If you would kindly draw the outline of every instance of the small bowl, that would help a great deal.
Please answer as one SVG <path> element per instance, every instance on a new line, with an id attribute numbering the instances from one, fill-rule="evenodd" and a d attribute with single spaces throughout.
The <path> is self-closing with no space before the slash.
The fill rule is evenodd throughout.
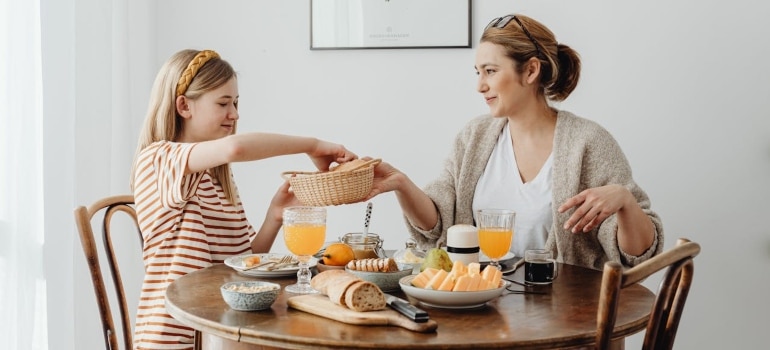
<path id="1" fill-rule="evenodd" d="M 345 268 L 345 271 L 355 275 L 363 280 L 371 282 L 377 285 L 381 290 L 385 292 L 398 290 L 400 289 L 399 280 L 403 277 L 408 276 L 412 274 L 412 269 L 406 269 L 393 272 L 371 272 L 354 270 Z"/>
<path id="2" fill-rule="evenodd" d="M 277 298 L 281 289 L 280 285 L 276 283 L 261 281 L 241 281 L 237 282 L 229 282 L 222 285 L 220 289 L 222 296 L 225 301 L 232 309 L 240 311 L 251 311 L 262 310 L 270 308 Z"/>
<path id="3" fill-rule="evenodd" d="M 319 260 L 315 266 L 319 273 L 322 272 L 329 270 L 345 270 L 346 266 L 344 265 L 339 266 L 327 265 L 323 263 L 323 260 Z"/>

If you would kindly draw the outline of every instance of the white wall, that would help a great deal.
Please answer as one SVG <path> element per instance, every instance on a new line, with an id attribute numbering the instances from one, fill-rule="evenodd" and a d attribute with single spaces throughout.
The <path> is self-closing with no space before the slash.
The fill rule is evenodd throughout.
<path id="1" fill-rule="evenodd" d="M 770 5 L 747 0 L 725 1 L 514 1 L 487 0 L 473 2 L 473 49 L 433 49 L 309 51 L 309 1 L 239 1 L 169 0 L 157 2 L 148 21 L 133 19 L 133 25 L 144 25 L 140 39 L 129 33 L 137 48 L 155 56 L 141 65 L 153 74 L 164 59 L 181 48 L 215 49 L 240 72 L 240 131 L 264 131 L 316 136 L 345 144 L 360 155 L 380 157 L 405 171 L 417 184 L 423 185 L 436 176 L 454 135 L 467 120 L 488 110 L 475 89 L 474 59 L 476 42 L 489 19 L 513 12 L 527 14 L 549 26 L 560 41 L 575 48 L 583 58 L 583 74 L 576 93 L 558 106 L 600 123 L 617 138 L 633 166 L 637 182 L 651 195 L 653 207 L 663 219 L 668 248 L 681 236 L 700 242 L 703 250 L 696 260 L 696 276 L 676 342 L 678 349 L 757 347 L 764 343 L 765 323 L 770 307 L 764 298 L 770 290 L 770 230 L 761 222 L 770 210 L 770 187 L 766 182 L 770 174 L 769 66 L 763 62 L 770 53 L 767 35 L 770 25 L 764 18 Z M 286 170 L 313 170 L 305 155 L 235 165 L 235 171 L 242 198 L 253 224 L 261 223 L 265 208 Z M 397 203 L 392 193 L 375 198 L 370 230 L 384 236 L 386 249 L 399 249 L 407 236 Z M 365 204 L 329 208 L 328 240 L 362 228 Z M 145 96 L 132 98 L 130 125 L 137 136 L 150 88 L 148 79 L 138 79 L 128 92 Z M 77 304 L 87 308 L 92 296 L 84 266 L 75 262 Z M 76 315 L 76 321 L 96 322 L 95 307 L 90 315 Z M 639 348 L 640 336 L 630 339 L 628 348 Z M 76 348 L 93 348 L 83 339 L 76 339 Z M 656 289 L 658 278 L 644 283 Z M 93 332 L 76 326 L 79 335 Z M 286 251 L 279 239 L 274 249 Z M 112 182 L 124 181 L 123 173 Z"/>

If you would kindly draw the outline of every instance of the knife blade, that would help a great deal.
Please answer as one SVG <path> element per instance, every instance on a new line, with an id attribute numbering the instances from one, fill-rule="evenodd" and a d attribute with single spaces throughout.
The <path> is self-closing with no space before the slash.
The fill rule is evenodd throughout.
<path id="1" fill-rule="evenodd" d="M 415 322 L 420 323 L 426 322 L 429 320 L 429 316 L 427 312 L 412 305 L 407 301 L 396 296 L 385 293 L 386 303 L 392 308 L 403 315 Z"/>

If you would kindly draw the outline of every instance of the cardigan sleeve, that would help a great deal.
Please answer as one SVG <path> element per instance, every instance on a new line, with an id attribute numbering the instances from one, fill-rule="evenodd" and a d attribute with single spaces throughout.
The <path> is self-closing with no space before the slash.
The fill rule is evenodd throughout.
<path id="1" fill-rule="evenodd" d="M 606 261 L 616 261 L 626 266 L 633 266 L 661 252 L 663 248 L 663 231 L 660 217 L 652 210 L 648 195 L 634 182 L 630 165 L 619 145 L 609 132 L 596 123 L 573 115 L 565 111 L 561 111 L 557 123 L 554 145 L 553 211 L 555 220 L 546 245 L 549 249 L 555 250 L 560 260 L 566 263 L 589 267 L 601 270 Z M 603 221 L 598 228 L 587 234 L 574 234 L 562 228 L 574 210 L 561 213 L 557 211 L 558 206 L 567 199 L 589 188 L 601 187 L 610 184 L 619 184 L 629 189 L 639 205 L 655 226 L 655 240 L 648 250 L 639 256 L 632 256 L 620 250 L 617 240 L 617 215 L 612 215 Z"/>
<path id="2" fill-rule="evenodd" d="M 424 191 L 432 200 L 438 213 L 437 224 L 430 231 L 421 230 L 407 220 L 407 226 L 410 233 L 422 249 L 445 245 L 447 229 L 456 224 L 474 224 L 473 220 L 472 205 L 476 185 L 485 168 L 487 162 L 502 129 L 506 124 L 507 118 L 495 118 L 489 115 L 481 115 L 469 121 L 456 137 L 449 155 L 446 159 L 442 170 L 439 176 L 425 187 Z"/>
<path id="3" fill-rule="evenodd" d="M 461 134 L 456 137 L 453 149 L 449 156 L 444 162 L 444 166 L 439 176 L 425 187 L 424 191 L 428 197 L 432 200 L 438 212 L 438 219 L 436 224 L 431 230 L 423 230 L 416 226 L 405 216 L 406 223 L 411 235 L 417 243 L 420 249 L 426 249 L 440 246 L 445 243 L 444 227 L 451 227 L 454 223 L 454 216 L 456 200 L 456 189 L 455 189 L 457 169 L 457 162 L 461 161 L 461 156 L 464 143 Z"/>

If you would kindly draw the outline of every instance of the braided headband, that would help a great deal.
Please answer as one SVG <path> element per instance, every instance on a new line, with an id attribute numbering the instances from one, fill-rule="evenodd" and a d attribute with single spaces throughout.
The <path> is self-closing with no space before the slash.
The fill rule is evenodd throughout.
<path id="1" fill-rule="evenodd" d="M 211 59 L 220 57 L 218 53 L 212 50 L 203 50 L 196 55 L 190 62 L 182 74 L 176 88 L 176 96 L 180 96 L 184 94 L 188 88 L 191 82 L 199 70 L 205 63 Z"/>

